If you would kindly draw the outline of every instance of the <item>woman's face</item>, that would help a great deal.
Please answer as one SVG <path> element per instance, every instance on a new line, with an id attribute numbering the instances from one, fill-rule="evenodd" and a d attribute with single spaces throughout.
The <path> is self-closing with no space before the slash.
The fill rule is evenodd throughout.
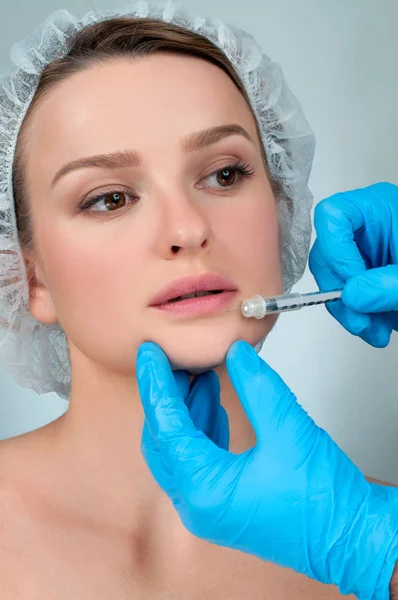
<path id="1" fill-rule="evenodd" d="M 127 374 L 135 371 L 136 352 L 141 342 L 151 340 L 160 345 L 174 366 L 195 372 L 222 364 L 231 343 L 241 338 L 253 345 L 267 335 L 276 320 L 272 317 L 261 320 L 243 318 L 239 310 L 226 313 L 226 308 L 239 307 L 243 298 L 259 293 L 272 296 L 282 291 L 275 201 L 262 162 L 254 119 L 243 97 L 228 76 L 216 66 L 193 57 L 163 53 L 135 60 L 114 59 L 69 77 L 43 98 L 34 112 L 28 128 L 26 182 L 32 209 L 40 265 L 35 273 L 43 287 L 31 290 L 31 312 L 42 322 L 61 322 L 69 341 L 72 363 L 82 356 L 109 369 Z M 173 280 L 213 272 L 230 278 L 238 290 L 231 304 L 211 314 L 176 315 L 150 306 L 152 297 Z M 251 140 L 237 132 L 197 148 L 187 147 L 187 138 L 202 131 L 233 124 L 244 128 Z M 89 162 L 53 180 L 60 169 L 70 162 L 89 157 L 129 151 L 131 159 L 115 168 L 109 162 L 97 167 Z M 222 173 L 226 166 L 240 162 L 253 175 L 243 176 L 235 169 Z M 95 197 L 100 199 L 86 211 L 80 209 Z"/>

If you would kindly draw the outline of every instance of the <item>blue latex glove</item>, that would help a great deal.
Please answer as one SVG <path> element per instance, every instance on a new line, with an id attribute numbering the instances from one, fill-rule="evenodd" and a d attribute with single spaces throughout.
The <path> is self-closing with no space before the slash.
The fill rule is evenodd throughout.
<path id="1" fill-rule="evenodd" d="M 321 202 L 316 206 L 314 220 L 317 238 L 310 254 L 309 263 L 310 269 L 322 291 L 343 287 L 342 302 L 327 304 L 328 311 L 351 333 L 360 336 L 363 340 L 375 347 L 384 347 L 389 343 L 391 332 L 398 329 L 398 187 L 388 183 L 379 183 L 369 187 L 337 194 Z"/>
<path id="2" fill-rule="evenodd" d="M 220 401 L 220 387 L 217 375 L 212 370 L 195 377 L 190 384 L 189 373 L 182 371 L 173 371 L 178 397 L 183 398 L 193 424 L 196 428 L 202 432 L 219 447 L 228 450 L 229 446 L 229 427 L 228 416 Z M 170 475 L 150 432 L 146 421 L 143 428 L 141 443 L 141 450 L 156 476 L 155 478 L 164 491 L 170 496 L 175 492 L 173 488 L 173 480 Z"/>
<path id="3" fill-rule="evenodd" d="M 161 486 L 166 476 L 172 484 L 165 488 L 186 528 L 194 535 L 222 546 L 227 546 L 295 570 L 324 583 L 335 583 L 342 593 L 353 593 L 363 600 L 387 600 L 389 584 L 398 554 L 398 489 L 369 484 L 359 470 L 323 429 L 319 428 L 300 405 L 283 381 L 256 353 L 250 345 L 242 341 L 233 343 L 227 354 L 226 364 L 230 378 L 256 434 L 257 446 L 241 454 L 235 454 L 220 447 L 195 427 L 189 415 L 184 396 L 178 387 L 166 355 L 155 343 L 147 342 L 140 346 L 137 357 L 137 380 L 151 439 L 147 437 L 143 450 L 144 456 L 155 478 Z M 214 397 L 215 378 L 198 376 L 201 398 Z"/>

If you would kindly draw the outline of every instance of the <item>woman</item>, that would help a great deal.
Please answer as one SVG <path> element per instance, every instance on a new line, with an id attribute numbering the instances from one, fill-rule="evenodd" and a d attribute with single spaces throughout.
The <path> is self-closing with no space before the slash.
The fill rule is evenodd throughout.
<path id="1" fill-rule="evenodd" d="M 310 235 L 308 177 L 313 151 L 312 133 L 276 66 L 263 56 L 250 36 L 214 20 L 195 19 L 168 4 L 161 10 L 141 2 L 136 7 L 102 15 L 89 14 L 80 22 L 64 11 L 55 12 L 33 37 L 12 51 L 16 69 L 1 82 L 2 281 L 1 304 L 5 332 L 1 354 L 18 382 L 40 392 L 55 391 L 70 401 L 68 412 L 47 426 L 1 443 L 1 596 L 3 600 L 47 598 L 127 599 L 134 598 L 271 598 L 340 598 L 337 590 L 248 556 L 200 541 L 184 529 L 170 502 L 153 479 L 139 451 L 143 420 L 135 373 L 136 350 L 143 341 L 152 339 L 164 349 L 175 368 L 195 373 L 214 368 L 220 379 L 222 403 L 228 414 L 233 452 L 252 447 L 255 436 L 225 372 L 224 357 L 233 340 L 244 339 L 258 348 L 275 323 L 273 318 L 245 321 L 230 309 L 252 293 L 275 294 L 288 290 L 304 270 Z M 195 418 L 205 430 L 209 406 Z M 209 296 L 200 300 L 180 298 L 197 291 Z"/>

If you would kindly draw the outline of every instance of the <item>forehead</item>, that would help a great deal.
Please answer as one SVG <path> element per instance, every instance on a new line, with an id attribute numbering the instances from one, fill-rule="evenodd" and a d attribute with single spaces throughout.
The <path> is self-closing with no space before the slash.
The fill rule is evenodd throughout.
<path id="1" fill-rule="evenodd" d="M 110 153 L 122 150 L 137 150 L 149 162 L 158 163 L 168 160 L 172 169 L 181 151 L 179 140 L 193 132 L 228 123 L 238 123 L 246 129 L 256 144 L 260 147 L 254 118 L 244 98 L 234 83 L 224 71 L 211 63 L 194 57 L 165 53 L 160 53 L 137 59 L 115 59 L 93 65 L 89 68 L 70 76 L 55 87 L 41 100 L 33 113 L 29 124 L 26 157 L 26 181 L 33 191 L 45 188 L 62 165 L 85 156 Z"/>
<path id="2" fill-rule="evenodd" d="M 62 148 L 62 153 L 69 152 L 82 154 L 110 150 L 104 147 L 99 150 L 98 144 L 105 146 L 113 136 L 115 146 L 134 147 L 156 137 L 160 143 L 162 136 L 170 140 L 198 128 L 204 128 L 232 121 L 242 121 L 253 129 L 254 125 L 247 103 L 229 76 L 213 64 L 194 57 L 161 53 L 133 60 L 117 59 L 94 65 L 88 69 L 68 77 L 48 93 L 39 104 L 32 117 L 32 144 L 51 147 L 53 153 Z"/>

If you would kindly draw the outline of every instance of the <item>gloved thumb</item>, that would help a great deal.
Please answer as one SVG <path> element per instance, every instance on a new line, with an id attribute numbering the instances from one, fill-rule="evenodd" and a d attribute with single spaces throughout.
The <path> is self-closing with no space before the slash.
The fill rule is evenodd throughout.
<path id="1" fill-rule="evenodd" d="M 297 439 L 296 432 L 300 430 L 300 440 L 301 442 L 307 429 L 306 424 L 311 427 L 315 425 L 313 421 L 298 403 L 294 395 L 282 379 L 264 360 L 260 358 L 249 344 L 243 341 L 239 341 L 232 344 L 227 354 L 226 363 L 228 373 L 234 388 L 251 423 L 256 434 L 258 446 L 274 443 L 279 436 L 279 441 L 283 438 L 288 443 L 296 444 Z"/>
<path id="2" fill-rule="evenodd" d="M 344 287 L 341 299 L 345 305 L 356 312 L 367 313 L 376 313 L 392 311 L 398 311 L 398 265 L 387 265 L 389 266 L 371 269 L 354 276 L 348 280 Z"/>

